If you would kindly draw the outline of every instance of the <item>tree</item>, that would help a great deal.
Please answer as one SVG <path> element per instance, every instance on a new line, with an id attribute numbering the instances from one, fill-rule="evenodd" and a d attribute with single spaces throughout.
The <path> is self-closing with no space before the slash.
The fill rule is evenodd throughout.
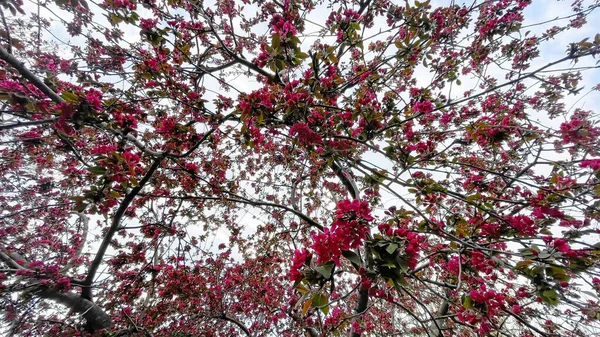
<path id="1" fill-rule="evenodd" d="M 599 333 L 600 131 L 597 112 L 585 110 L 579 100 L 570 109 L 565 103 L 599 91 L 582 85 L 597 68 L 600 35 L 571 41 L 563 55 L 551 60 L 542 51 L 581 29 L 600 6 L 599 1 L 576 1 L 554 21 L 524 25 L 528 0 L 457 2 L 361 0 L 357 1 L 198 1 L 68 0 L 24 5 L 16 0 L 1 1 L 0 92 L 2 103 L 0 129 L 0 302 L 7 333 L 26 336 L 407 336 L 590 336 Z"/>

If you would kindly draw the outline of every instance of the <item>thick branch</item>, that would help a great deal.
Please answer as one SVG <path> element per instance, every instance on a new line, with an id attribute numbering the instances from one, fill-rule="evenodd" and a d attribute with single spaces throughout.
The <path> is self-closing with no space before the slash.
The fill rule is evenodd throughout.
<path id="1" fill-rule="evenodd" d="M 7 265 L 12 268 L 20 270 L 24 270 L 28 269 L 24 267 L 20 264 L 2 247 L 0 247 L 0 261 L 4 262 Z"/>
<path id="2" fill-rule="evenodd" d="M 428 336 L 433 337 L 442 337 L 443 335 L 442 328 L 445 317 L 443 317 L 447 315 L 449 308 L 449 302 L 444 299 L 441 304 L 437 312 L 436 316 L 431 323 L 429 329 Z"/>
<path id="3" fill-rule="evenodd" d="M 110 316 L 96 304 L 89 300 L 72 293 L 63 293 L 53 290 L 43 289 L 35 294 L 40 297 L 53 300 L 69 308 L 73 311 L 81 315 L 86 320 L 88 327 L 91 331 L 97 331 L 103 329 L 109 328 L 112 324 Z"/>
<path id="4" fill-rule="evenodd" d="M 338 177 L 340 179 L 351 195 L 353 199 L 358 199 L 360 194 L 358 189 L 353 179 L 350 178 L 348 173 L 340 166 L 334 160 L 331 164 L 331 167 Z"/>
<path id="5" fill-rule="evenodd" d="M 102 261 L 110 243 L 114 235 L 117 231 L 122 217 L 129 206 L 134 199 L 153 175 L 156 170 L 158 169 L 163 159 L 162 155 L 161 157 L 155 160 L 137 187 L 133 188 L 131 192 L 125 196 L 114 216 L 113 221 L 100 246 L 90 266 L 85 282 L 86 287 L 82 287 L 82 296 L 87 299 L 92 300 L 92 290 L 91 286 L 95 277 L 95 275 Z"/>
<path id="6" fill-rule="evenodd" d="M 22 62 L 18 60 L 5 49 L 0 45 L 0 58 L 6 62 L 14 68 L 24 77 L 56 103 L 61 103 L 65 101 L 55 92 L 51 89 L 41 80 L 34 74 L 29 70 L 28 70 Z"/>

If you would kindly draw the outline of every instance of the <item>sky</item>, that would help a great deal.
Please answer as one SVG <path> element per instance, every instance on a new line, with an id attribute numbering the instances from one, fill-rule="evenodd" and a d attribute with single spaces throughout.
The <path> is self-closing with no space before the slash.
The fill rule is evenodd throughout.
<path id="1" fill-rule="evenodd" d="M 523 30 L 531 30 L 530 35 L 539 35 L 546 29 L 556 24 L 566 23 L 562 20 L 558 22 L 552 20 L 571 13 L 570 8 L 571 1 L 533 0 L 533 4 L 526 9 L 524 27 L 531 26 Z M 530 69 L 535 69 L 564 56 L 567 45 L 571 42 L 579 41 L 587 37 L 592 37 L 599 32 L 595 29 L 593 24 L 588 24 L 583 29 L 575 30 L 568 34 L 563 34 L 551 43 L 544 44 L 541 53 L 542 57 L 535 60 Z M 582 99 L 581 96 L 567 96 L 565 100 L 568 106 L 579 107 L 600 111 L 600 96 L 598 90 L 590 93 Z M 43 34 L 48 38 L 55 37 L 72 45 L 83 45 L 86 41 L 81 37 L 74 38 L 69 36 L 63 23 L 55 19 L 50 27 L 50 31 Z M 311 14 L 309 18 L 314 24 L 307 23 L 306 34 L 316 32 L 320 29 L 319 24 L 325 22 L 330 11 L 323 5 Z M 230 79 L 229 83 L 243 92 L 249 92 L 259 87 L 254 78 L 237 77 Z M 139 28 L 129 25 L 119 25 L 125 34 L 125 40 L 131 43 L 139 42 Z M 210 102 L 220 90 L 219 86 L 215 80 L 205 76 L 205 85 L 209 90 L 204 97 Z M 600 72 L 596 70 L 592 76 L 588 71 L 582 84 L 585 88 L 584 93 L 600 82 Z M 416 71 L 415 77 L 421 79 L 420 84 L 426 86 L 431 75 L 426 68 L 422 67 Z M 313 36 L 305 36 L 300 39 L 303 43 L 302 50 L 307 50 L 317 39 Z M 110 26 L 99 10 L 95 16 L 95 20 L 106 27 Z M 370 30 L 374 32 L 387 29 L 383 19 Z M 258 10 L 256 6 L 246 5 L 245 14 L 249 17 Z M 451 0 L 433 0 L 431 3 L 433 7 L 440 5 L 448 5 Z M 590 16 L 590 22 L 600 22 L 600 9 Z M 142 18 L 152 14 L 140 5 L 137 10 Z M 26 2 L 26 8 L 32 12 L 37 11 L 36 2 Z M 475 81 L 463 80 L 462 87 L 466 89 L 475 85 Z M 260 221 L 248 219 L 253 215 L 249 213 L 241 219 L 251 224 L 255 224 Z M 368 158 L 385 168 L 386 163 L 379 161 L 376 157 Z M 490 69 L 491 74 L 496 73 L 496 77 L 502 78 L 502 71 Z M 595 61 L 590 59 L 581 62 L 577 65 L 591 64 Z M 540 121 L 544 123 L 557 123 L 548 120 L 540 116 Z M 396 202 L 393 198 L 383 201 L 387 204 L 392 204 Z M 212 0 L 206 0 L 204 4 L 210 8 Z M 214 244 L 219 243 L 224 239 L 218 237 Z M 62 51 L 67 55 L 71 52 L 66 48 Z M 268 28 L 265 24 L 264 34 L 268 34 Z M 70 20 L 69 16 L 61 16 L 66 20 Z M 91 8 L 96 7 L 89 0 Z M 456 93 L 460 97 L 462 91 Z M 463 1 L 456 1 L 459 5 Z M 229 95 L 236 95 L 233 91 Z M 222 233 L 223 237 L 226 237 L 226 233 Z M 468 0 L 467 5 L 473 2 Z"/>
<path id="2" fill-rule="evenodd" d="M 571 1 L 534 0 L 532 5 L 525 11 L 525 26 L 532 26 L 526 29 L 531 31 L 530 35 L 538 35 L 546 29 L 558 23 L 549 21 L 562 16 L 569 15 Z M 600 22 L 600 10 L 598 10 L 588 18 L 591 23 L 580 29 L 568 34 L 562 34 L 551 43 L 544 44 L 540 54 L 544 57 L 534 60 L 531 69 L 535 69 L 564 56 L 568 43 L 576 42 L 588 37 L 593 37 L 596 33 L 600 33 L 600 29 L 594 27 L 594 23 Z M 565 103 L 570 106 L 600 111 L 600 95 L 599 91 L 593 91 L 582 98 L 578 96 L 566 96 Z M 73 45 L 83 45 L 86 41 L 82 38 L 73 38 L 68 35 L 63 24 L 55 20 L 50 28 L 50 32 L 46 32 L 45 36 L 49 39 L 53 35 L 63 41 L 67 41 Z M 238 77 L 231 79 L 230 83 L 244 92 L 249 92 L 257 88 L 258 84 L 252 79 Z M 239 219 L 246 222 L 249 232 L 256 228 L 261 222 L 259 212 L 249 210 Z M 585 86 L 584 94 L 600 82 L 600 71 L 587 72 L 581 85 Z M 139 31 L 137 27 L 122 25 L 126 40 L 132 43 L 139 40 Z M 310 19 L 317 23 L 326 21 L 329 12 L 325 7 L 314 12 Z M 209 91 L 206 98 L 211 101 L 219 87 L 215 81 L 207 79 L 206 86 L 214 91 Z M 430 75 L 427 69 L 421 69 L 416 72 L 416 77 L 422 79 L 423 86 L 427 84 Z M 218 233 L 213 242 L 215 246 L 226 241 L 229 235 L 225 230 Z M 315 41 L 315 37 L 304 37 L 302 50 L 306 50 Z M 26 2 L 26 8 L 32 12 L 37 12 L 37 7 L 34 2 Z M 587 59 L 580 62 L 577 66 L 593 65 L 595 60 Z M 447 5 L 450 0 L 434 0 L 431 5 Z M 104 25 L 109 26 L 101 14 L 96 14 L 96 19 Z M 318 26 L 307 24 L 307 32 L 313 32 L 318 30 Z M 398 202 L 388 195 L 384 203 L 388 205 Z M 140 7 L 138 11 L 142 17 L 150 13 Z M 467 88 L 475 82 L 463 81 L 463 87 Z M 540 121 L 544 123 L 557 123 L 547 120 L 540 116 Z M 385 29 L 385 26 L 376 26 L 371 30 Z M 256 11 L 255 7 L 248 6 L 247 11 Z M 68 55 L 70 50 L 64 49 L 64 55 Z M 536 25 L 543 22 L 548 22 L 547 24 Z M 558 21 L 559 24 L 567 21 Z M 372 161 L 377 161 L 375 156 Z M 267 34 L 267 26 L 264 33 Z M 209 1 L 205 3 L 210 6 Z"/>
<path id="3" fill-rule="evenodd" d="M 525 12 L 525 20 L 524 27 L 532 26 L 526 29 L 531 31 L 530 35 L 538 35 L 546 29 L 558 23 L 552 19 L 571 14 L 570 5 L 572 1 L 534 0 L 532 5 Z M 592 24 L 587 24 L 583 29 L 575 30 L 568 34 L 563 34 L 551 43 L 544 44 L 540 54 L 544 57 L 534 60 L 531 69 L 535 69 L 564 56 L 567 45 L 571 42 L 576 42 L 588 37 L 593 37 L 600 30 L 594 27 L 593 22 L 600 22 L 600 10 L 598 10 L 588 18 Z M 578 107 L 600 111 L 600 96 L 598 91 L 594 91 L 583 98 L 579 96 L 567 96 L 565 100 L 568 106 Z M 43 33 L 49 39 L 52 35 L 63 41 L 67 41 L 72 45 L 83 45 L 86 41 L 82 38 L 73 38 L 69 36 L 63 24 L 59 20 L 54 20 L 50 28 L 50 32 Z M 259 86 L 253 78 L 238 77 L 229 80 L 233 86 L 244 92 L 250 92 Z M 585 86 L 584 94 L 600 82 L 600 71 L 587 72 L 581 85 Z M 247 222 L 249 232 L 260 223 L 260 213 L 249 211 L 239 220 Z M 132 26 L 122 25 L 119 27 L 125 31 L 125 40 L 131 43 L 139 41 L 139 28 Z M 309 19 L 315 23 L 324 23 L 330 11 L 323 6 L 312 13 Z M 205 98 L 210 102 L 215 96 L 215 92 L 220 91 L 218 84 L 207 77 L 205 84 L 209 89 Z M 420 78 L 423 86 L 427 85 L 430 75 L 427 69 L 422 68 L 416 71 L 416 77 Z M 316 41 L 315 37 L 301 37 L 304 51 Z M 224 230 L 216 237 L 214 242 L 215 246 L 227 240 L 228 234 Z M 319 31 L 319 27 L 315 24 L 307 24 L 306 33 Z M 32 12 L 37 12 L 36 2 L 26 2 L 26 8 Z M 432 6 L 447 5 L 451 0 L 432 0 Z M 98 11 L 95 17 L 97 21 L 105 26 L 110 26 Z M 152 14 L 140 6 L 137 10 L 142 17 Z M 257 11 L 256 7 L 246 5 L 247 16 Z M 383 21 L 370 30 L 374 32 L 385 28 Z M 588 59 L 580 62 L 578 66 L 589 64 L 593 64 L 595 60 Z M 387 205 L 398 202 L 389 196 L 384 202 Z M 463 81 L 464 88 L 474 85 L 475 82 Z M 540 116 L 542 123 L 557 123 L 546 120 Z M 490 69 L 492 73 L 501 74 L 501 71 Z M 69 55 L 70 51 L 66 48 L 63 55 Z M 207 6 L 211 5 L 210 1 L 204 1 Z M 378 162 L 377 158 L 373 156 L 372 161 Z M 268 34 L 266 25 L 263 33 Z M 567 21 L 559 21 L 559 25 Z M 543 25 L 537 23 L 549 22 Z M 65 20 L 72 19 L 65 16 Z M 382 162 L 376 164 L 386 165 Z"/>

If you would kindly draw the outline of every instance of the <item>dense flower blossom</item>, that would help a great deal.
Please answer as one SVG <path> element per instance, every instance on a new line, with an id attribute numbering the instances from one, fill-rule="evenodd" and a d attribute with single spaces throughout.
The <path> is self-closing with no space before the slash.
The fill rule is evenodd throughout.
<path id="1" fill-rule="evenodd" d="M 515 216 L 511 216 L 505 217 L 505 219 L 511 227 L 517 230 L 520 235 L 528 236 L 532 236 L 537 234 L 539 229 L 535 224 L 533 220 L 530 217 L 519 215 Z"/>
<path id="2" fill-rule="evenodd" d="M 282 15 L 276 14 L 271 18 L 270 26 L 273 32 L 285 37 L 289 34 L 294 35 L 297 33 L 296 28 L 293 23 L 286 20 Z"/>
<path id="3" fill-rule="evenodd" d="M 129 333 L 157 336 L 296 336 L 511 335 L 523 337 L 539 334 L 573 337 L 598 330 L 598 266 L 597 241 L 599 157 L 597 112 L 578 110 L 581 87 L 589 88 L 588 66 L 600 43 L 588 30 L 575 30 L 599 10 L 596 0 L 575 0 L 565 19 L 533 26 L 522 19 L 529 0 L 475 0 L 470 3 L 443 1 L 210 1 L 103 0 L 91 11 L 82 0 L 48 8 L 41 5 L 32 25 L 10 12 L 23 6 L 23 0 L 8 0 L 0 53 L 0 98 L 4 107 L 0 121 L 0 296 L 3 318 L 16 335 L 72 336 Z M 57 24 L 78 40 L 66 46 L 46 32 Z M 538 55 L 557 42 L 566 54 L 547 60 Z M 563 326 L 552 322 L 550 315 L 564 315 Z M 98 15 L 108 20 L 106 27 L 93 24 Z M 131 45 L 122 39 L 139 35 Z M 387 20 L 389 28 L 378 29 Z"/>
<path id="4" fill-rule="evenodd" d="M 595 171 L 600 170 L 600 159 L 587 159 L 589 160 L 585 160 L 581 161 L 580 166 L 580 167 L 585 168 L 590 168 Z"/>
<path id="5" fill-rule="evenodd" d="M 322 144 L 322 139 L 320 135 L 316 132 L 311 129 L 307 124 L 303 123 L 296 123 L 290 128 L 289 132 L 290 136 L 294 137 L 294 136 L 298 138 L 299 143 L 305 146 L 312 145 L 317 145 Z"/>
<path id="6" fill-rule="evenodd" d="M 317 257 L 317 263 L 322 263 L 330 261 L 334 261 L 339 265 L 339 259 L 343 250 L 347 250 L 359 247 L 365 239 L 369 230 L 368 223 L 374 219 L 370 214 L 371 211 L 367 202 L 356 200 L 351 201 L 345 200 L 337 203 L 337 208 L 335 213 L 336 217 L 331 227 L 325 228 L 323 232 L 313 235 L 314 242 L 312 247 Z"/>
<path id="7" fill-rule="evenodd" d="M 292 262 L 292 266 L 290 270 L 290 279 L 294 281 L 299 281 L 304 277 L 300 271 L 305 264 L 312 256 L 305 248 L 301 250 L 294 250 L 294 256 Z"/>
<path id="8" fill-rule="evenodd" d="M 416 112 L 421 113 L 429 113 L 433 111 L 434 110 L 434 106 L 431 101 L 421 101 L 423 102 L 418 102 L 413 106 L 413 110 Z"/>

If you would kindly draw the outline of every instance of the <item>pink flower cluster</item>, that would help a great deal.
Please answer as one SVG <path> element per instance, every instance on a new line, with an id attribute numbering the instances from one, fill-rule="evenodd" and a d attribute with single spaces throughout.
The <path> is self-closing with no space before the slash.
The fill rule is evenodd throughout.
<path id="1" fill-rule="evenodd" d="M 289 32 L 291 36 L 296 35 L 297 31 L 295 26 L 284 18 L 281 14 L 275 14 L 271 20 L 269 27 L 270 26 L 274 33 L 276 33 L 285 38 Z"/>
<path id="2" fill-rule="evenodd" d="M 554 238 L 551 236 L 545 236 L 541 239 L 543 239 L 547 246 L 552 247 L 556 250 L 560 252 L 565 256 L 570 257 L 581 257 L 585 253 L 580 250 L 573 250 L 570 246 L 566 239 L 558 238 Z"/>
<path id="3" fill-rule="evenodd" d="M 595 171 L 600 170 L 600 159 L 588 159 L 590 160 L 585 160 L 581 161 L 579 166 L 583 168 L 589 168 Z"/>
<path id="4" fill-rule="evenodd" d="M 413 270 L 416 266 L 420 251 L 422 247 L 425 237 L 407 229 L 408 228 L 397 228 L 393 229 L 389 223 L 385 223 L 378 226 L 379 231 L 383 234 L 390 237 L 397 237 L 404 238 L 405 242 L 404 251 L 400 252 L 407 260 L 408 267 Z"/>
<path id="5" fill-rule="evenodd" d="M 303 276 L 300 271 L 304 264 L 312 258 L 312 254 L 305 249 L 300 250 L 294 250 L 294 256 L 292 262 L 292 266 L 290 272 L 290 277 L 292 281 L 298 281 L 302 280 Z"/>
<path id="6" fill-rule="evenodd" d="M 299 143 L 305 146 L 312 145 L 318 145 L 322 144 L 322 139 L 320 135 L 316 132 L 311 129 L 307 124 L 303 123 L 296 123 L 291 127 L 289 131 L 289 135 L 293 137 L 296 136 L 298 139 Z"/>
<path id="7" fill-rule="evenodd" d="M 535 224 L 533 220 L 529 217 L 521 215 L 515 216 L 509 216 L 505 217 L 505 219 L 511 227 L 517 230 L 520 235 L 529 236 L 535 236 L 538 232 L 539 228 Z"/>
<path id="8" fill-rule="evenodd" d="M 312 247 L 317 257 L 317 263 L 324 263 L 332 260 L 339 265 L 339 258 L 343 250 L 347 250 L 359 247 L 366 238 L 369 229 L 367 224 L 374 219 L 370 214 L 371 211 L 367 202 L 343 200 L 337 204 L 336 216 L 335 220 L 330 228 L 325 228 L 323 232 L 313 235 L 314 243 Z"/>
<path id="9" fill-rule="evenodd" d="M 600 137 L 600 128 L 596 127 L 593 127 L 589 121 L 575 117 L 568 122 L 562 123 L 560 127 L 560 132 L 562 139 L 565 144 L 569 144 L 569 143 L 581 145 L 593 144 L 598 137 Z"/>
<path id="10" fill-rule="evenodd" d="M 474 303 L 480 303 L 477 307 L 481 306 L 481 304 L 485 304 L 485 309 L 483 311 L 487 317 L 491 318 L 497 316 L 500 311 L 507 310 L 506 303 L 508 299 L 505 294 L 496 291 L 492 289 L 488 290 L 485 284 L 482 284 L 479 289 L 474 289 L 470 291 L 469 296 Z M 459 321 L 468 323 L 474 325 L 479 325 L 477 331 L 480 336 L 486 335 L 492 328 L 492 327 L 483 316 L 476 311 L 464 308 L 460 308 L 457 317 Z M 518 314 L 521 312 L 521 308 L 518 304 L 514 304 L 511 308 L 512 313 Z"/>
<path id="11" fill-rule="evenodd" d="M 418 102 L 414 104 L 413 109 L 415 112 L 422 113 L 429 113 L 433 111 L 434 110 L 434 106 L 432 102 L 427 100 L 427 101 Z"/>

